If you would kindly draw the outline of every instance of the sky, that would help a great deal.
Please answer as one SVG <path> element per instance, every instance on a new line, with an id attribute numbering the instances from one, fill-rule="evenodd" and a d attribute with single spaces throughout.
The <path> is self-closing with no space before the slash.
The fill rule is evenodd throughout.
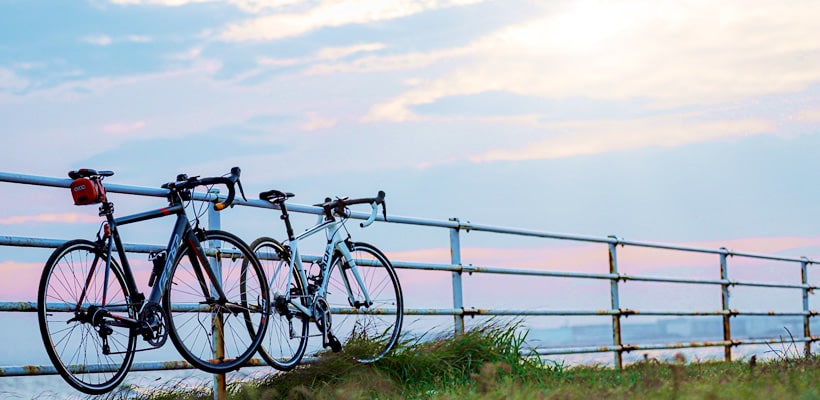
<path id="1" fill-rule="evenodd" d="M 218 176 L 239 165 L 249 198 L 271 188 L 296 193 L 293 203 L 314 204 L 329 196 L 371 196 L 381 189 L 387 193 L 388 214 L 443 220 L 454 217 L 482 224 L 604 237 L 610 235 L 637 240 L 820 259 L 820 171 L 820 2 L 741 1 L 425 0 L 116 0 L 46 1 L 0 0 L 0 136 L 4 140 L 0 171 L 63 178 L 69 170 L 86 167 L 116 172 L 107 182 L 156 187 L 180 174 Z M 74 208 L 66 191 L 0 183 L 6 202 L 0 212 L 0 235 L 59 238 L 92 237 L 99 221 L 92 207 Z M 472 232 L 462 234 L 464 263 L 606 273 L 606 246 L 518 238 Z M 353 235 L 384 248 L 393 259 L 449 263 L 447 231 L 376 224 Z M 622 258 L 624 272 L 718 279 L 717 259 L 637 251 Z M 0 248 L 0 275 L 6 276 L 2 299 L 28 299 L 48 251 Z M 666 286 L 635 286 L 622 296 L 628 307 L 719 309 L 719 293 L 712 288 L 671 294 Z M 531 285 L 524 291 L 538 294 L 527 307 L 609 308 L 607 283 L 552 285 L 548 294 Z M 262 210 L 232 210 L 222 217 L 223 226 L 250 241 L 260 235 L 285 236 L 276 215 L 261 219 Z M 472 277 L 464 290 L 470 305 L 513 304 L 512 296 L 488 297 L 531 282 Z M 449 290 L 449 276 L 403 274 L 409 303 L 427 306 Z M 793 266 L 737 262 L 737 276 L 764 280 L 800 277 Z M 735 303 L 749 308 L 800 307 L 793 295 L 753 293 Z M 136 242 L 164 243 L 168 222 L 129 231 Z M 120 213 L 137 212 L 163 203 L 113 194 Z"/>

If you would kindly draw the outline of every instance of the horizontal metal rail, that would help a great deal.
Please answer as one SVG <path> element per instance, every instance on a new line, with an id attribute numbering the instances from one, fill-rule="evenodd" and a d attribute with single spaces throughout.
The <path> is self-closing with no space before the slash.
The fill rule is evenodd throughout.
<path id="1" fill-rule="evenodd" d="M 553 355 L 562 355 L 592 353 L 615 352 L 624 352 L 658 350 L 665 350 L 694 348 L 751 345 L 776 344 L 805 343 L 820 341 L 820 336 L 813 336 L 815 337 L 801 338 L 745 339 L 726 341 L 712 341 L 692 342 L 652 344 L 610 346 L 595 346 L 564 348 L 541 348 L 535 349 L 535 354 L 542 356 Z"/>
<path id="2" fill-rule="evenodd" d="M 453 281 L 453 308 L 406 308 L 404 314 L 423 316 L 453 316 L 456 334 L 464 331 L 464 317 L 487 316 L 514 316 L 518 317 L 557 316 L 606 316 L 612 318 L 612 345 L 599 346 L 551 348 L 540 347 L 531 349 L 534 353 L 542 356 L 608 352 L 615 354 L 615 368 L 621 367 L 621 354 L 638 350 L 659 350 L 710 347 L 724 347 L 727 360 L 731 359 L 731 349 L 737 346 L 784 343 L 805 343 L 807 356 L 811 350 L 811 344 L 820 341 L 820 337 L 812 335 L 810 322 L 819 312 L 810 308 L 809 297 L 815 294 L 818 286 L 809 284 L 807 267 L 820 264 L 820 260 L 734 251 L 724 248 L 716 249 L 627 240 L 613 236 L 601 237 L 492 226 L 472 223 L 454 218 L 447 221 L 390 215 L 386 222 L 393 224 L 418 226 L 445 229 L 450 232 L 451 263 L 434 263 L 398 260 L 391 261 L 395 267 L 401 269 L 450 273 Z M 568 279 L 604 280 L 610 282 L 612 307 L 608 309 L 588 310 L 508 309 L 470 307 L 463 305 L 462 282 L 464 274 L 489 274 Z M 588 273 L 551 270 L 546 264 L 542 269 L 526 269 L 461 263 L 459 233 L 472 231 L 514 236 L 561 240 L 605 245 L 610 251 L 609 273 Z M 635 310 L 619 306 L 619 285 L 623 282 L 638 282 L 720 286 L 722 290 L 723 304 L 717 310 L 691 311 Z M 723 340 L 656 344 L 624 344 L 621 335 L 621 319 L 631 316 L 710 316 L 723 318 Z M 716 279 L 675 278 L 625 274 L 617 271 L 617 248 L 633 247 L 718 256 L 722 278 Z M 729 290 L 736 287 L 774 288 L 801 291 L 803 300 L 802 311 L 793 312 L 736 310 L 730 307 Z M 779 338 L 757 339 L 732 339 L 731 318 L 738 316 L 769 316 L 802 317 L 804 329 L 801 336 L 787 339 Z M 801 267 L 801 281 L 797 283 L 754 282 L 729 279 L 727 267 L 729 258 L 743 258 L 790 263 Z M 72 180 L 0 172 L 0 182 L 62 188 L 68 188 Z M 61 239 L 12 236 L 0 236 L 0 246 L 55 248 L 67 241 Z M 105 183 L 106 192 L 142 196 L 167 197 L 168 191 L 164 189 Z M 56 374 L 52 366 L 12 366 L 0 368 L 0 376 L 12 376 Z M 192 367 L 183 361 L 134 363 L 131 370 L 142 371 L 169 369 L 187 369 Z M 0 302 L 0 312 L 37 312 L 37 303 L 20 301 L 16 302 Z M 123 244 L 125 251 L 135 253 L 148 253 L 162 250 L 164 246 L 144 244 Z M 235 205 L 273 210 L 278 208 L 267 201 L 253 199 L 247 200 L 236 199 Z M 289 203 L 288 208 L 292 213 L 321 214 L 321 207 Z M 226 197 L 213 193 L 198 193 L 193 194 L 194 200 L 212 202 Z M 351 218 L 364 220 L 369 217 L 369 213 L 351 212 Z M 335 308 L 333 312 L 345 314 L 358 312 L 350 308 Z M 304 262 L 321 262 L 319 256 L 303 256 Z M 369 311 L 373 313 L 396 313 L 395 309 L 386 308 Z M 254 360 L 250 365 L 262 365 L 260 360 Z M 86 366 L 91 370 L 105 366 Z M 383 216 L 378 216 L 376 220 L 385 221 Z M 181 307 L 178 311 L 186 311 L 187 307 Z"/>
<path id="3" fill-rule="evenodd" d="M 695 279 L 643 276 L 623 274 L 603 274 L 563 272 L 484 266 L 423 263 L 398 261 L 394 261 L 390 263 L 395 267 L 401 269 L 408 269 L 476 273 L 569 278 L 580 279 L 580 278 L 610 280 L 694 284 L 704 284 L 738 286 L 778 288 L 805 289 L 812 291 L 818 288 L 818 286 L 795 284 L 787 284 L 756 282 L 747 282 L 713 279 Z M 0 236 L 0 245 L 24 247 L 55 248 L 66 242 L 65 240 L 10 236 Z M 141 244 L 122 244 L 127 252 L 140 253 L 149 253 L 163 250 L 164 246 Z M 303 262 L 316 262 L 322 259 L 318 256 L 307 255 L 302 257 Z M 273 255 L 271 259 L 277 259 Z"/>
<path id="4" fill-rule="evenodd" d="M 52 365 L 26 365 L 24 366 L 14 366 L 6 367 L 0 366 L 0 376 L 8 377 L 17 376 L 40 375 L 57 375 L 58 373 Z M 130 371 L 148 371 L 196 369 L 186 361 L 178 360 L 173 361 L 136 362 L 131 365 Z M 104 365 L 88 365 L 82 370 L 85 372 L 113 372 L 117 369 Z M 263 367 L 267 366 L 264 360 L 253 358 L 245 366 L 252 366 Z"/>
<path id="5" fill-rule="evenodd" d="M 433 315 L 490 316 L 494 315 L 503 316 L 638 316 L 757 316 L 818 317 L 818 311 L 813 310 L 806 312 L 782 312 L 770 311 L 760 312 L 729 310 L 703 311 L 640 311 L 627 309 L 615 310 L 536 310 L 473 308 L 461 309 L 404 308 L 404 315 Z M 0 302 L 0 312 L 37 312 L 37 302 Z M 360 311 L 350 308 L 334 308 L 329 309 L 334 313 L 345 314 L 367 313 L 382 314 L 395 314 L 395 309 L 376 309 L 368 312 Z M 205 306 L 176 304 L 171 311 L 183 312 L 206 311 L 210 310 Z M 49 306 L 49 310 L 69 312 L 74 311 L 66 305 Z"/>

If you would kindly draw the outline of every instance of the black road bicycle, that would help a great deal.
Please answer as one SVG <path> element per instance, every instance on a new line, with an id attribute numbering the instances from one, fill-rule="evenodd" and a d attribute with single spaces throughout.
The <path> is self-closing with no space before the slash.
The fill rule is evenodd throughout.
<path id="1" fill-rule="evenodd" d="M 236 236 L 224 231 L 202 229 L 199 225 L 200 213 L 190 222 L 185 209 L 191 202 L 193 190 L 200 186 L 226 185 L 229 191 L 225 201 L 213 204 L 216 210 L 222 210 L 232 203 L 239 178 L 241 170 L 235 166 L 227 176 L 202 178 L 179 175 L 175 181 L 161 186 L 168 190 L 168 207 L 115 218 L 113 204 L 106 199 L 102 178 L 114 175 L 111 171 L 80 170 L 69 172 L 75 204 L 100 204 L 99 215 L 106 218 L 95 240 L 70 240 L 56 249 L 46 263 L 40 283 L 38 297 L 38 315 L 41 335 L 50 359 L 61 376 L 73 387 L 87 394 L 101 394 L 114 389 L 125 377 L 133 361 L 135 352 L 161 347 L 169 337 L 182 356 L 195 367 L 211 373 L 223 373 L 239 369 L 257 350 L 265 334 L 270 308 L 268 283 L 260 264 L 248 245 Z M 152 288 L 147 298 L 138 288 L 118 230 L 119 226 L 172 215 L 177 217 L 166 250 L 150 254 L 154 266 L 147 285 Z M 138 337 L 149 345 L 137 350 Z"/>

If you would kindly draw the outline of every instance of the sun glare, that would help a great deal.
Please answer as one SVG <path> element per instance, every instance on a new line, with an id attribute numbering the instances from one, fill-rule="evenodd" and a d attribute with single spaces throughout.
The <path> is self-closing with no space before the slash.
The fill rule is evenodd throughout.
<path id="1" fill-rule="evenodd" d="M 577 1 L 562 12 L 546 18 L 537 20 L 505 30 L 498 39 L 503 43 L 538 53 L 558 51 L 562 54 L 593 51 L 612 46 L 612 42 L 616 35 L 626 30 L 632 24 L 646 16 L 646 12 L 638 8 L 620 3 L 613 5 L 606 2 L 584 1 Z"/>
<path id="2" fill-rule="evenodd" d="M 605 2 L 580 1 L 575 3 L 574 7 L 566 13 L 560 15 L 551 21 L 550 32 L 563 47 L 578 51 L 593 50 L 609 44 L 608 42 L 617 34 L 626 28 L 636 16 L 632 7 L 625 7 L 621 5 L 615 6 Z"/>

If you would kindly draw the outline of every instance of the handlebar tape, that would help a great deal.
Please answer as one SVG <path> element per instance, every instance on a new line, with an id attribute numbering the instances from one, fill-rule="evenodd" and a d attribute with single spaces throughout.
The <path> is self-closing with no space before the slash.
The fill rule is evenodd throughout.
<path id="1" fill-rule="evenodd" d="M 214 211 L 220 211 L 226 208 L 231 205 L 234 199 L 236 190 L 235 185 L 238 180 L 242 170 L 238 167 L 233 167 L 229 177 L 219 178 L 215 183 L 220 184 L 218 183 L 224 184 L 228 189 L 228 195 L 224 202 L 216 202 L 214 205 Z"/>

